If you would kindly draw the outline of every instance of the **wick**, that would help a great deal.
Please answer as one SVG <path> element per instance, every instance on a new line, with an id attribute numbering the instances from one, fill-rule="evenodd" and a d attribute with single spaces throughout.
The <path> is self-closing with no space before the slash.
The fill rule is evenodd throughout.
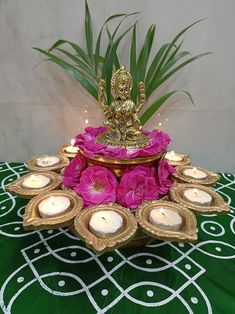
<path id="1" fill-rule="evenodd" d="M 105 218 L 101 216 L 101 217 L 105 222 L 106 219 Z"/>

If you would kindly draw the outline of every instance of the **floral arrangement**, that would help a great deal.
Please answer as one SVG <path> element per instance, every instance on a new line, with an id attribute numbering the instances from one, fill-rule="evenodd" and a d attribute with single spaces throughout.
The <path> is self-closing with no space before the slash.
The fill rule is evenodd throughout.
<path id="1" fill-rule="evenodd" d="M 79 151 L 76 156 L 65 169 L 63 175 L 63 182 L 64 186 L 71 188 L 83 199 L 85 207 L 100 204 L 117 203 L 127 208 L 135 209 L 145 200 L 156 200 L 167 194 L 173 183 L 170 176 L 175 170 L 165 159 L 161 160 L 157 168 L 138 165 L 127 168 L 119 181 L 115 176 L 108 168 L 101 166 L 88 166 L 85 159 Z M 103 127 L 96 128 L 88 127 L 83 134 L 78 134 L 76 145 L 87 151 L 92 156 L 98 153 L 102 156 L 107 156 L 107 152 L 112 156 L 122 158 L 127 155 L 128 151 L 123 148 L 113 148 L 95 143 L 96 136 L 107 129 Z M 170 140 L 169 136 L 157 130 L 145 133 L 151 138 L 150 145 L 144 149 L 136 149 L 131 151 L 128 156 L 149 156 L 165 150 Z"/>
<path id="2" fill-rule="evenodd" d="M 161 152 L 166 151 L 168 145 L 170 141 L 169 135 L 159 130 L 154 130 L 150 132 L 144 130 L 143 133 L 150 139 L 150 143 L 147 147 L 140 149 L 141 148 L 135 149 L 128 149 L 120 147 L 113 147 L 97 143 L 95 138 L 101 133 L 108 130 L 103 126 L 95 128 L 91 127 L 86 127 L 85 132 L 76 136 L 75 146 L 80 147 L 86 153 L 88 157 L 99 156 L 111 157 L 118 158 L 132 158 L 141 157 L 152 156 Z"/>

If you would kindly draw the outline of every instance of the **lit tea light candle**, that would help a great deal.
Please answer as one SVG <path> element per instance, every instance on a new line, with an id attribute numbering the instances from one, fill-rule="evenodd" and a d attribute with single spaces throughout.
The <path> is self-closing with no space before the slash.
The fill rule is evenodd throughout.
<path id="1" fill-rule="evenodd" d="M 116 233 L 122 228 L 123 224 L 123 219 L 121 215 L 114 211 L 110 210 L 111 211 L 98 211 L 93 214 L 89 222 L 89 227 L 90 231 L 98 237 L 101 238 L 105 238 Z"/>
<path id="2" fill-rule="evenodd" d="M 32 174 L 28 176 L 21 182 L 22 187 L 26 188 L 37 189 L 43 188 L 49 184 L 50 180 L 50 178 L 46 176 L 38 174 Z"/>
<path id="3" fill-rule="evenodd" d="M 197 179 L 204 179 L 208 176 L 207 173 L 201 170 L 196 168 L 197 167 L 192 167 L 194 168 L 185 168 L 187 169 L 183 170 L 183 174 L 192 178 Z"/>
<path id="4" fill-rule="evenodd" d="M 71 145 L 67 146 L 65 149 L 65 150 L 67 153 L 71 153 L 76 154 L 78 151 L 78 147 L 72 146 L 75 144 L 75 140 L 73 138 L 71 141 Z"/>
<path id="5" fill-rule="evenodd" d="M 178 231 L 181 229 L 182 223 L 182 218 L 179 213 L 171 209 L 158 207 L 160 208 L 155 208 L 150 211 L 149 218 L 149 222 L 158 227 L 165 230 L 174 231 Z"/>
<path id="6" fill-rule="evenodd" d="M 187 188 L 183 193 L 184 198 L 189 201 L 198 205 L 210 205 L 212 201 L 212 196 L 208 193 L 202 190 L 203 189 L 195 188 Z"/>
<path id="7" fill-rule="evenodd" d="M 50 156 L 44 155 L 46 156 L 42 156 L 36 159 L 36 162 L 37 166 L 44 167 L 48 167 L 58 164 L 60 162 L 60 158 L 56 156 Z"/>
<path id="8" fill-rule="evenodd" d="M 39 203 L 38 207 L 39 215 L 43 218 L 52 217 L 60 214 L 66 211 L 70 206 L 70 199 L 67 197 L 63 196 L 59 196 L 55 195 L 56 196 L 51 196 L 46 198 Z"/>
<path id="9" fill-rule="evenodd" d="M 173 152 L 175 151 L 169 151 L 171 152 L 167 152 L 165 156 L 166 159 L 170 161 L 182 161 L 183 157 L 183 155 L 178 153 Z"/>

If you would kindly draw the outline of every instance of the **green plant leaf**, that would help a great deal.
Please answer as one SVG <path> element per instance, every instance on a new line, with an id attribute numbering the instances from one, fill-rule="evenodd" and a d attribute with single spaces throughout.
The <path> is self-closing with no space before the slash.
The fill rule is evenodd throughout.
<path id="1" fill-rule="evenodd" d="M 79 56 L 88 64 L 90 64 L 90 61 L 87 55 L 81 47 L 75 43 L 65 40 L 61 39 L 57 41 L 48 49 L 47 50 L 49 53 L 55 49 L 61 46 L 62 45 L 66 44 L 70 45 Z"/>
<path id="2" fill-rule="evenodd" d="M 167 43 L 162 46 L 161 47 L 155 56 L 149 68 L 146 78 L 145 83 L 146 87 L 147 87 L 155 72 L 162 57 L 164 53 L 170 44 L 171 43 Z"/>
<path id="3" fill-rule="evenodd" d="M 114 40 L 115 37 L 117 33 L 119 28 L 125 19 L 129 17 L 141 13 L 139 12 L 133 12 L 135 13 L 125 14 L 123 18 L 119 23 L 115 29 L 112 35 L 111 34 L 107 25 L 107 22 L 106 24 L 107 32 L 109 39 L 109 43 L 105 53 L 105 60 L 109 55 L 111 50 L 111 46 L 113 46 Z M 116 56 L 114 56 L 115 65 L 116 71 L 119 67 L 120 69 L 120 63 L 118 59 L 117 53 L 116 51 Z M 102 77 L 104 77 L 104 69 L 102 72 Z M 105 67 L 106 69 L 106 65 L 105 63 Z"/>
<path id="4" fill-rule="evenodd" d="M 167 63 L 172 59 L 173 59 L 180 49 L 181 48 L 184 41 L 183 39 L 179 45 L 175 47 L 175 49 L 166 61 L 165 64 Z"/>
<path id="5" fill-rule="evenodd" d="M 35 46 L 33 49 L 45 55 L 49 58 L 49 60 L 59 65 L 63 68 L 81 84 L 96 100 L 98 96 L 96 87 L 90 79 L 88 78 L 80 71 L 76 68 L 60 58 L 50 53 L 39 48 L 35 48 Z"/>
<path id="6" fill-rule="evenodd" d="M 114 54 L 114 65 L 116 70 L 118 70 L 120 67 L 120 65 L 117 54 L 117 51 L 115 51 Z M 113 37 L 110 32 L 108 26 L 106 28 L 109 39 L 110 50 L 112 48 L 113 44 Z"/>
<path id="7" fill-rule="evenodd" d="M 211 54 L 210 52 L 206 52 L 208 53 L 203 53 L 195 56 L 191 58 L 190 58 L 176 67 L 161 78 L 155 80 L 152 80 L 148 87 L 147 91 L 146 89 L 146 95 L 147 93 L 149 97 L 153 91 L 157 88 L 170 77 L 185 66 L 190 63 L 204 56 Z"/>
<path id="8" fill-rule="evenodd" d="M 158 67 L 160 69 L 164 63 L 167 58 L 167 57 L 171 50 L 174 46 L 178 39 L 189 29 L 193 26 L 197 24 L 203 20 L 205 19 L 201 19 L 191 24 L 185 28 L 176 35 L 171 42 L 169 46 L 165 52 L 160 63 Z"/>
<path id="9" fill-rule="evenodd" d="M 90 13 L 89 8 L 87 2 L 87 0 L 85 0 L 85 34 L 87 49 L 87 51 L 91 64 L 93 64 L 93 38 L 92 25 Z"/>
<path id="10" fill-rule="evenodd" d="M 174 90 L 176 91 L 169 92 L 166 94 L 162 96 L 158 99 L 141 115 L 140 120 L 143 126 L 148 120 L 149 120 L 162 105 L 174 94 L 180 92 L 182 92 L 186 94 L 190 99 L 193 103 L 194 103 L 192 98 L 190 94 L 186 91 L 182 90 Z"/>
<path id="11" fill-rule="evenodd" d="M 184 52 L 181 52 L 174 56 L 173 58 L 169 59 L 169 61 L 160 69 L 157 77 L 155 78 L 159 80 L 166 72 L 167 74 L 167 71 L 173 67 L 179 60 L 191 54 L 187 51 L 182 51 Z"/>
<path id="12" fill-rule="evenodd" d="M 111 101 L 111 81 L 113 66 L 116 52 L 119 45 L 121 41 L 128 32 L 135 26 L 137 22 L 135 22 L 135 23 L 122 33 L 112 45 L 110 50 L 107 49 L 104 59 L 103 69 L 102 74 L 102 78 L 105 79 L 106 83 L 106 88 L 107 100 L 110 105 Z"/>
<path id="13" fill-rule="evenodd" d="M 133 29 L 131 42 L 130 57 L 130 72 L 132 76 L 133 82 L 133 87 L 131 92 L 132 98 L 135 103 L 137 102 L 137 70 L 136 53 L 136 25 L 134 25 Z"/>
<path id="14" fill-rule="evenodd" d="M 93 70 L 85 63 L 78 57 L 72 54 L 66 50 L 59 48 L 55 49 L 61 52 L 67 56 L 69 58 L 75 62 L 79 68 L 83 69 L 85 72 L 86 73 L 94 79 L 97 80 L 97 78 Z"/>
<path id="15" fill-rule="evenodd" d="M 142 13 L 140 12 L 132 12 L 134 13 L 126 14 L 125 15 L 121 21 L 119 23 L 113 33 L 112 38 L 114 39 L 118 31 L 118 30 L 125 19 L 131 16 L 136 15 Z"/>
<path id="16" fill-rule="evenodd" d="M 145 80 L 145 75 L 150 54 L 154 37 L 156 28 L 156 25 L 151 25 L 148 30 L 145 39 L 144 43 L 139 55 L 137 63 L 137 78 L 139 82 L 144 82 Z"/>
<path id="17" fill-rule="evenodd" d="M 102 36 L 102 34 L 104 27 L 107 23 L 113 19 L 118 18 L 122 16 L 124 16 L 127 14 L 116 14 L 111 16 L 107 19 L 106 20 L 102 26 L 98 36 L 97 39 L 96 43 L 94 59 L 95 63 L 95 70 L 96 76 L 98 73 L 99 60 L 100 54 L 100 48 Z"/>

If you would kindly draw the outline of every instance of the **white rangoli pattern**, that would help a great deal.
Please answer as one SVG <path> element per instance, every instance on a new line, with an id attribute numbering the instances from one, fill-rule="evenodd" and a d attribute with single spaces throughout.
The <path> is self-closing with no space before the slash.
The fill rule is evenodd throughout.
<path id="1" fill-rule="evenodd" d="M 22 215 L 25 205 L 17 209 L 16 198 L 5 191 L 5 186 L 28 171 L 24 164 L 16 164 L 0 163 L 0 172 L 9 173 L 0 184 L 0 217 L 6 217 L 13 211 L 17 211 L 15 221 L 10 221 L 0 224 L 0 237 L 22 238 L 33 237 L 37 240 L 21 249 L 18 253 L 22 255 L 23 264 L 10 274 L 1 285 L 0 296 L 1 308 L 5 314 L 11 314 L 14 303 L 25 290 L 32 289 L 35 283 L 40 285 L 48 294 L 63 297 L 83 294 L 90 302 L 93 307 L 93 311 L 99 313 L 106 313 L 124 298 L 137 305 L 147 307 L 158 307 L 166 305 L 176 298 L 185 309 L 185 313 L 195 313 L 197 305 L 204 306 L 204 313 L 213 313 L 212 305 L 205 292 L 196 281 L 208 271 L 194 259 L 196 253 L 206 255 L 212 259 L 235 259 L 235 247 L 231 244 L 224 241 L 223 237 L 226 232 L 230 232 L 232 237 L 235 233 L 235 221 L 234 208 L 231 204 L 231 199 L 229 195 L 225 194 L 224 189 L 229 189 L 235 196 L 235 176 L 230 174 L 222 174 L 227 184 L 217 183 L 214 188 L 223 195 L 230 205 L 231 211 L 228 215 L 228 228 L 219 223 L 216 215 L 204 215 L 203 220 L 199 226 L 201 235 L 210 239 L 202 240 L 194 245 L 190 244 L 163 242 L 158 242 L 136 250 L 117 250 L 97 257 L 92 251 L 85 247 L 83 243 L 66 229 L 39 231 L 24 231 L 22 227 Z M 175 272 L 180 279 L 180 284 L 158 281 L 158 273 L 164 273 Z M 96 278 L 92 278 L 88 280 L 77 271 L 80 267 L 89 273 L 89 267 L 96 270 L 98 274 Z M 130 268 L 136 272 L 136 277 L 122 285 L 124 281 L 120 279 L 119 273 L 127 273 Z M 43 269 L 38 268 L 39 261 L 51 264 L 52 271 L 47 272 L 47 268 Z M 174 252 L 166 259 L 162 253 L 167 251 Z M 159 300 L 159 291 L 164 291 L 165 298 Z M 103 306 L 102 299 L 108 298 L 109 303 Z M 57 284 L 52 287 L 50 279 L 53 277 Z M 186 290 L 190 285 L 190 293 Z"/>

